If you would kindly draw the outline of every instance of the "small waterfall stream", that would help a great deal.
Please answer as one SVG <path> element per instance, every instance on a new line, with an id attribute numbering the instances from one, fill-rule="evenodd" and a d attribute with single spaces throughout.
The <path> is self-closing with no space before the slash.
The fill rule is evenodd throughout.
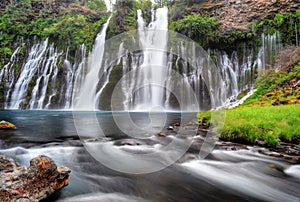
<path id="1" fill-rule="evenodd" d="M 21 69 L 21 73 L 14 87 L 12 94 L 9 108 L 12 109 L 19 109 L 25 101 L 28 88 L 30 82 L 32 78 L 38 70 L 39 66 L 45 62 L 43 57 L 47 50 L 48 40 L 47 38 L 43 43 L 39 44 L 39 43 L 35 45 L 32 47 L 27 60 L 25 64 Z"/>
<path id="2" fill-rule="evenodd" d="M 7 109 L 8 107 L 9 99 L 15 80 L 15 75 L 14 65 L 19 57 L 15 56 L 19 53 L 20 49 L 20 47 L 18 47 L 14 52 L 11 57 L 9 62 L 1 69 L 0 74 L 0 83 L 4 83 L 4 89 L 3 87 L 4 93 L 4 108 Z"/>
<path id="3" fill-rule="evenodd" d="M 92 110 L 97 109 L 98 103 L 97 89 L 99 80 L 99 75 L 101 75 L 100 71 L 105 71 L 102 67 L 102 62 L 104 51 L 106 33 L 110 20 L 111 16 L 104 25 L 101 31 L 96 38 L 94 47 L 92 51 L 88 57 L 87 64 L 83 64 L 80 70 L 81 72 L 76 79 L 76 86 L 74 86 L 78 89 L 76 92 L 75 99 L 73 104 L 73 108 L 79 110 Z"/>

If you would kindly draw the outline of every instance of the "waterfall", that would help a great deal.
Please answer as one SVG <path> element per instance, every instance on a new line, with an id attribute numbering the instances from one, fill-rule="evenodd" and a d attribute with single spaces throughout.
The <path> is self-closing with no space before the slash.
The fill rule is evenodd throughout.
<path id="1" fill-rule="evenodd" d="M 35 45 L 32 47 L 27 60 L 25 64 L 21 69 L 21 73 L 14 87 L 11 98 L 11 102 L 9 108 L 12 109 L 18 109 L 23 106 L 21 106 L 25 101 L 28 87 L 31 80 L 34 75 L 38 69 L 39 65 L 42 63 L 43 59 L 42 57 L 43 57 L 47 49 L 48 42 L 47 38 L 43 43 L 39 43 Z"/>
<path id="2" fill-rule="evenodd" d="M 8 106 L 9 99 L 13 85 L 15 81 L 15 71 L 14 66 L 17 60 L 17 54 L 19 53 L 20 49 L 20 47 L 18 47 L 14 52 L 11 57 L 9 62 L 1 69 L 0 74 L 0 83 L 5 82 L 4 87 L 4 107 L 5 109 L 9 107 Z"/>
<path id="3" fill-rule="evenodd" d="M 47 39 L 43 41 L 35 43 L 29 50 L 28 56 L 23 65 L 20 62 L 19 57 L 20 47 L 17 48 L 12 55 L 10 61 L 0 70 L 0 83 L 3 87 L 4 90 L 3 95 L 4 109 L 51 109 L 55 108 L 66 109 L 70 109 L 75 79 L 75 72 L 80 65 L 76 63 L 72 65 L 68 58 L 68 52 L 64 55 L 63 51 L 58 51 L 53 44 L 49 44 Z M 85 47 L 82 53 L 77 54 L 79 59 L 81 56 L 85 57 Z"/>
<path id="4" fill-rule="evenodd" d="M 64 109 L 70 109 L 72 104 L 73 92 L 75 84 L 76 77 L 79 73 L 75 71 L 79 71 L 81 70 L 83 65 L 84 65 L 86 49 L 85 45 L 83 44 L 80 49 L 80 54 L 82 58 L 80 63 L 75 62 L 73 65 L 68 59 L 68 50 L 66 56 L 66 57 L 64 61 L 64 65 L 67 70 L 67 73 L 65 77 L 66 82 L 66 86 L 65 101 Z"/>
<path id="5" fill-rule="evenodd" d="M 43 109 L 44 107 L 44 103 L 48 86 L 49 79 L 53 72 L 57 69 L 56 65 L 59 57 L 63 53 L 57 53 L 52 44 L 48 49 L 48 55 L 42 60 L 41 67 L 37 66 L 38 70 L 38 77 L 35 83 L 36 83 L 32 91 L 31 95 L 31 99 L 29 103 L 29 108 L 32 109 Z"/>
<path id="6" fill-rule="evenodd" d="M 45 107 L 46 109 L 50 109 L 49 108 L 51 104 L 52 98 L 57 94 L 57 90 L 56 85 L 58 72 L 58 68 L 56 65 L 51 79 L 51 93 L 48 99 L 48 101 Z"/>
<path id="7" fill-rule="evenodd" d="M 104 0 L 105 6 L 106 4 L 107 11 L 111 12 L 113 9 L 114 4 L 115 6 L 116 0 Z"/>
<path id="8" fill-rule="evenodd" d="M 276 55 L 279 51 L 282 46 L 282 45 L 280 42 L 280 34 L 277 30 L 273 35 L 262 33 L 261 37 L 262 45 L 260 48 L 258 55 L 258 69 L 260 70 L 269 68 L 273 66 L 275 62 L 275 57 Z"/>
<path id="9" fill-rule="evenodd" d="M 153 12 L 152 20 L 148 26 L 146 27 L 143 19 L 141 10 L 138 10 L 138 17 L 137 21 L 138 31 L 138 35 L 141 49 L 143 52 L 143 61 L 140 67 L 138 77 L 139 81 L 138 86 L 140 87 L 135 94 L 133 99 L 136 100 L 135 105 L 135 109 L 141 109 L 157 107 L 164 107 L 165 95 L 165 89 L 163 88 L 167 73 L 166 61 L 167 57 L 167 46 L 168 36 L 167 32 L 168 28 L 168 10 L 165 6 L 164 8 L 159 8 Z"/>
<path id="10" fill-rule="evenodd" d="M 199 50 L 195 42 L 188 44 L 182 41 L 174 42 L 168 30 L 168 8 L 159 8 L 152 11 L 151 21 L 148 26 L 143 18 L 141 9 L 137 11 L 137 31 L 132 34 L 130 39 L 109 42 L 105 41 L 106 33 L 111 17 L 107 21 L 96 38 L 92 51 L 86 56 L 86 49 L 84 45 L 73 55 L 69 55 L 69 51 L 58 51 L 47 39 L 36 43 L 28 49 L 28 54 L 23 63 L 19 60 L 20 47 L 16 48 L 9 61 L 0 71 L 0 84 L 3 91 L 3 96 L 2 100 L 4 109 L 73 109 L 78 110 L 111 109 L 106 105 L 102 105 L 102 100 L 110 101 L 110 95 L 114 90 L 114 86 L 118 79 L 122 78 L 119 85 L 121 94 L 116 105 L 116 110 L 156 110 L 160 109 L 177 110 L 179 105 L 182 110 L 190 111 L 197 110 L 195 99 L 199 101 L 199 109 L 206 110 L 212 106 L 216 107 L 227 107 L 236 101 L 238 95 L 244 91 L 253 88 L 253 82 L 261 70 L 273 67 L 276 55 L 282 46 L 280 42 L 280 33 L 276 31 L 273 35 L 267 34 L 261 34 L 262 45 L 258 47 L 241 47 L 230 53 L 218 50 Z M 177 97 L 172 90 L 176 91 Z M 72 57 L 77 59 L 72 61 Z M 213 65 L 211 57 L 215 63 Z"/>
<path id="11" fill-rule="evenodd" d="M 80 76 L 76 79 L 76 94 L 74 97 L 73 109 L 80 110 L 93 110 L 98 108 L 98 99 L 96 99 L 98 85 L 99 79 L 99 75 L 101 75 L 104 70 L 102 67 L 102 61 L 104 52 L 106 32 L 111 18 L 111 16 L 104 25 L 100 33 L 97 35 L 93 49 L 89 55 L 86 64 L 82 65 L 80 71 L 80 75 L 84 75 L 84 78 L 80 78 Z"/>

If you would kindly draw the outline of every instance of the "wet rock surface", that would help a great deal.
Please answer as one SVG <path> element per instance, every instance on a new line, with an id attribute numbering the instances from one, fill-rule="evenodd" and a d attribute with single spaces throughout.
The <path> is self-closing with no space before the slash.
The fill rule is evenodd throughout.
<path id="1" fill-rule="evenodd" d="M 68 184 L 69 179 L 71 170 L 69 168 L 61 166 L 57 167 L 54 161 L 50 158 L 44 155 L 40 155 L 34 158 L 30 162 L 30 166 L 28 167 L 21 166 L 11 158 L 1 155 L 0 156 L 0 201 L 24 201 L 29 202 L 39 201 L 46 198 L 55 192 L 61 189 Z"/>
<path id="2" fill-rule="evenodd" d="M 1 121 L 0 122 L 0 129 L 16 129 L 16 126 L 13 124 L 9 122 L 3 120 Z"/>

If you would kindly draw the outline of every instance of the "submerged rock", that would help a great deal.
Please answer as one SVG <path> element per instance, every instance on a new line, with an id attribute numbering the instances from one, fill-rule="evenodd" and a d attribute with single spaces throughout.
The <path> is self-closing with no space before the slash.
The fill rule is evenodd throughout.
<path id="1" fill-rule="evenodd" d="M 9 122 L 3 120 L 1 121 L 0 122 L 0 129 L 16 129 L 16 126 L 13 124 Z"/>
<path id="2" fill-rule="evenodd" d="M 44 155 L 40 155 L 32 159 L 29 167 L 22 167 L 12 159 L 2 155 L 0 155 L 0 201 L 39 201 L 49 196 L 55 192 L 61 189 L 68 184 L 69 179 L 71 170 L 66 167 L 57 167 L 54 161 L 50 158 Z"/>

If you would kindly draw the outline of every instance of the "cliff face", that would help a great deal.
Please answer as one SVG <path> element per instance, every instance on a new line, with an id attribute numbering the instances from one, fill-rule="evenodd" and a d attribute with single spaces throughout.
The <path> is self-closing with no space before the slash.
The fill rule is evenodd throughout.
<path id="1" fill-rule="evenodd" d="M 222 25 L 225 32 L 231 30 L 235 30 L 250 31 L 251 29 L 250 23 L 256 23 L 261 20 L 267 18 L 272 18 L 279 13 L 284 14 L 289 13 L 293 13 L 300 8 L 300 0 L 210 0 L 209 2 L 198 5 L 193 5 L 187 10 L 189 14 L 198 13 L 205 15 L 215 16 Z"/>

